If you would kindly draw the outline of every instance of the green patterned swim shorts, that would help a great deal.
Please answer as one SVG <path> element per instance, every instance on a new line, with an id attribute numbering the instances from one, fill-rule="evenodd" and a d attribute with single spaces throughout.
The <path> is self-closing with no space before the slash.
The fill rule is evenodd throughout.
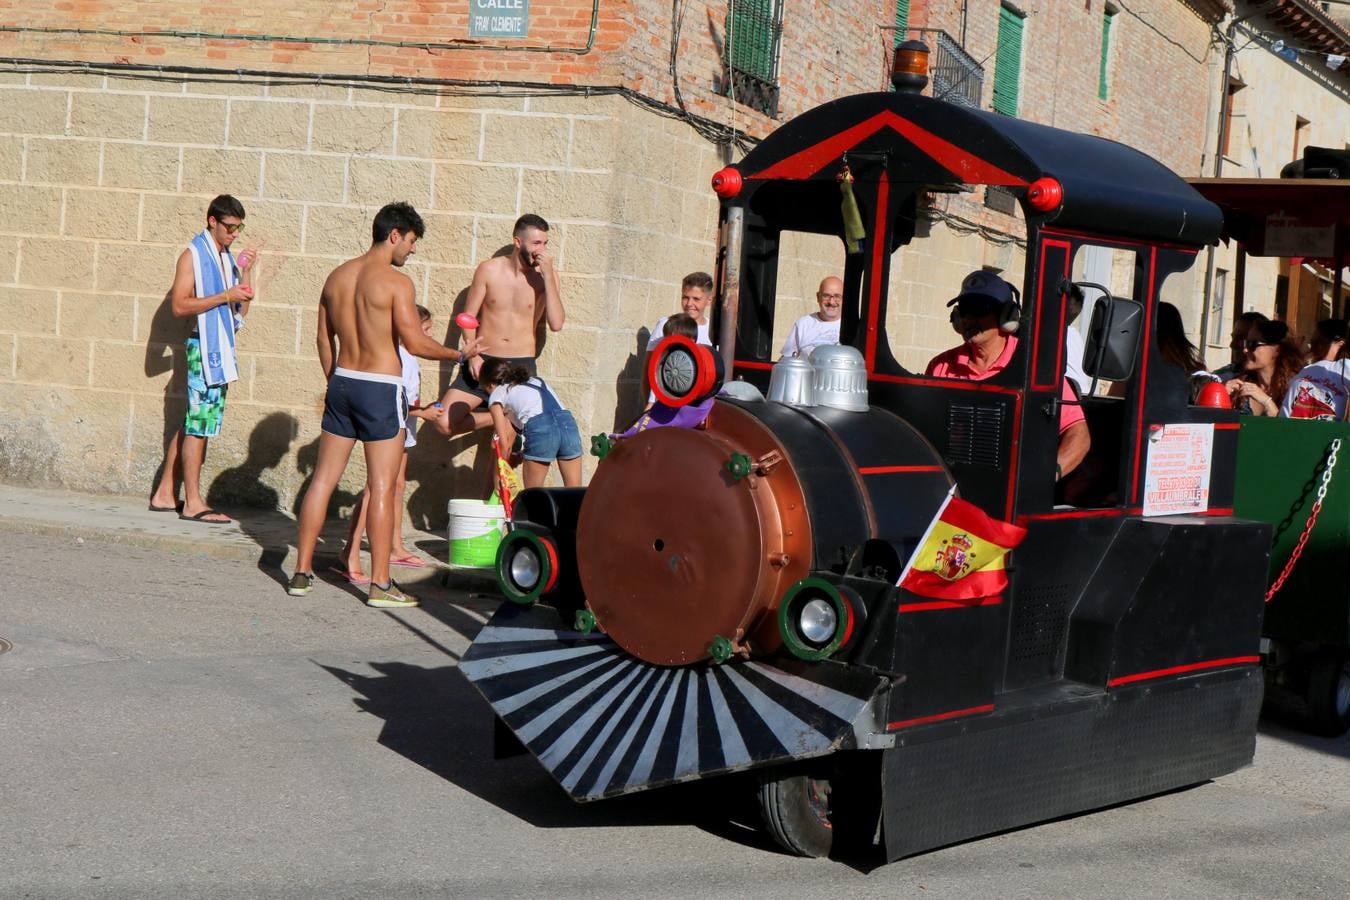
<path id="1" fill-rule="evenodd" d="M 184 425 L 184 435 L 207 438 L 218 436 L 221 425 L 225 406 L 227 385 L 211 386 L 206 385 L 199 338 L 187 338 L 186 346 L 187 360 L 187 409 Z"/>

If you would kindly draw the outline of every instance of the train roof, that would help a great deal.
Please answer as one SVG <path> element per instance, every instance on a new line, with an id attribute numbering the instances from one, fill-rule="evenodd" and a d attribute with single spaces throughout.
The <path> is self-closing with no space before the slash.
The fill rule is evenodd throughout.
<path id="1" fill-rule="evenodd" d="M 1023 198 L 1030 183 L 1048 175 L 1063 186 L 1063 205 L 1048 217 L 1057 227 L 1200 246 L 1217 242 L 1223 224 L 1220 209 L 1156 159 L 1120 143 L 945 102 L 913 93 L 878 93 L 848 96 L 812 109 L 780 127 L 736 164 L 751 189 L 773 182 L 832 182 L 846 160 L 884 159 L 889 182 L 948 189 L 979 185 L 1001 185 Z"/>

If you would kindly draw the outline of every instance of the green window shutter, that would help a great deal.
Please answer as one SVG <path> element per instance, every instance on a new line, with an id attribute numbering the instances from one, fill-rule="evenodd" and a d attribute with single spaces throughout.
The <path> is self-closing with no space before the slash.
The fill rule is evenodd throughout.
<path id="1" fill-rule="evenodd" d="M 1024 25 L 1022 16 L 1005 7 L 1000 7 L 1000 12 L 995 67 L 993 103 L 994 110 L 1009 115 L 1017 115 L 1020 84 L 1021 57 Z"/>
<path id="2" fill-rule="evenodd" d="M 893 46 L 897 46 L 905 40 L 908 23 L 910 0 L 896 0 L 895 23 L 896 29 L 894 33 L 894 41 Z"/>
<path id="3" fill-rule="evenodd" d="M 1102 44 L 1099 75 L 1099 99 L 1108 100 L 1109 90 L 1108 69 L 1110 42 L 1113 26 L 1113 20 L 1116 14 L 1114 10 L 1106 8 L 1103 19 Z"/>

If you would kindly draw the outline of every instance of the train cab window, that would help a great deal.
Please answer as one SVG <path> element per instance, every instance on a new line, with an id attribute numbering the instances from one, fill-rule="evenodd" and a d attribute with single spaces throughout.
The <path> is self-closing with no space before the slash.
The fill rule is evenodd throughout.
<path id="1" fill-rule="evenodd" d="M 1090 244 L 1078 247 L 1073 257 L 1072 280 L 1081 290 L 1081 311 L 1074 317 L 1073 291 L 1065 310 L 1066 329 L 1065 337 L 1066 377 L 1083 380 L 1078 384 L 1079 401 L 1089 430 L 1091 446 L 1081 464 L 1062 481 L 1056 492 L 1057 502 L 1081 508 L 1111 507 L 1122 503 L 1120 485 L 1128 390 L 1128 382 L 1115 382 L 1093 377 L 1091 361 L 1083 358 L 1095 306 L 1104 301 L 1106 292 L 1115 297 L 1138 300 L 1138 276 L 1139 256 L 1134 250 Z"/>
<path id="2" fill-rule="evenodd" d="M 782 231 L 779 241 L 772 326 L 769 350 L 772 360 L 787 355 L 808 356 L 814 347 L 826 343 L 837 343 L 845 298 L 843 279 L 845 274 L 845 255 L 838 236 Z"/>

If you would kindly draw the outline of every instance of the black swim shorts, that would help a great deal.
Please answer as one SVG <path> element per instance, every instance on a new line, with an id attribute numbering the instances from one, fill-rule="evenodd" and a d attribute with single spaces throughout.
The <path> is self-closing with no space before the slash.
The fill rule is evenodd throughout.
<path id="1" fill-rule="evenodd" d="M 488 393 L 482 389 L 477 380 L 471 373 L 466 362 L 460 365 L 456 379 L 450 385 L 449 390 L 459 390 L 477 397 L 481 402 L 486 403 L 488 399 Z M 526 368 L 532 377 L 537 375 L 536 361 L 535 357 L 504 358 L 482 355 L 483 362 L 492 359 L 504 359 L 510 363 L 520 365 Z"/>
<path id="2" fill-rule="evenodd" d="M 408 407 L 401 376 L 358 371 L 337 367 L 328 384 L 321 430 L 337 436 L 367 442 L 386 440 L 397 437 L 406 424 Z"/>

